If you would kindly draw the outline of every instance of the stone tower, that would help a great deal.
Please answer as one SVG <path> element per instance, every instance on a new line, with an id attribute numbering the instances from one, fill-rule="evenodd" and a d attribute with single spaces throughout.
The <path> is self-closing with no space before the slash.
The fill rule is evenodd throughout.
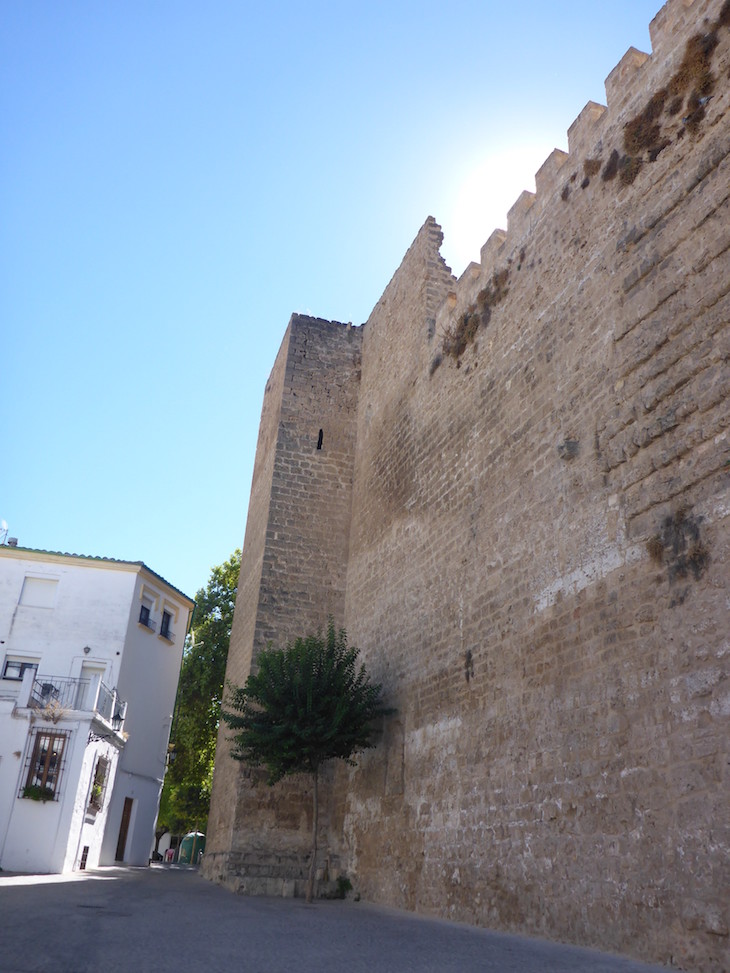
<path id="1" fill-rule="evenodd" d="M 331 614 L 338 625 L 343 625 L 356 429 L 356 412 L 360 379 L 362 331 L 347 325 L 295 314 L 291 319 L 265 391 L 228 666 L 227 679 L 238 685 L 244 684 L 258 650 L 270 643 L 278 646 L 323 626 Z M 285 783 L 274 790 L 253 786 L 249 774 L 228 757 L 225 740 L 219 747 L 210 820 L 209 861 L 216 875 L 255 891 L 280 894 L 304 874 L 311 836 L 311 802 L 306 787 Z M 279 835 L 273 845 L 262 836 L 262 819 Z"/>

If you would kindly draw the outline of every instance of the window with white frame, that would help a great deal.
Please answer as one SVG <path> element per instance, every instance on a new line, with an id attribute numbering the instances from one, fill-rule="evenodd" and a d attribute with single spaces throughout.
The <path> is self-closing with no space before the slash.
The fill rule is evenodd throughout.
<path id="1" fill-rule="evenodd" d="M 2 678 L 10 680 L 22 681 L 24 675 L 27 670 L 32 670 L 37 672 L 39 660 L 29 657 L 8 655 L 5 660 L 2 673 Z"/>

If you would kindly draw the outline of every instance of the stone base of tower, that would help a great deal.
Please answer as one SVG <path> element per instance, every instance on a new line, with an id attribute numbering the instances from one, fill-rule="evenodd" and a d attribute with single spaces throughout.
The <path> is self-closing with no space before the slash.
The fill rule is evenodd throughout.
<path id="1" fill-rule="evenodd" d="M 221 852 L 206 856 L 201 869 L 204 877 L 221 885 L 238 894 L 255 896 L 292 897 L 305 897 L 309 864 L 309 858 L 293 853 Z M 324 852 L 318 859 L 315 898 L 333 898 L 338 895 L 341 885 L 337 879 L 345 876 L 340 867 L 339 858 Z"/>
<path id="2" fill-rule="evenodd" d="M 216 773 L 229 778 L 225 790 L 231 797 L 224 802 L 214 801 L 211 810 L 213 840 L 201 864 L 202 876 L 239 894 L 284 897 L 305 897 L 311 851 L 313 799 L 311 778 L 304 774 L 285 779 L 272 786 L 267 785 L 264 771 L 251 769 L 227 757 L 216 768 Z M 338 893 L 338 879 L 346 876 L 346 867 L 341 855 L 330 839 L 332 829 L 331 801 L 334 767 L 326 767 L 320 773 L 319 789 L 318 840 L 315 897 L 332 898 Z M 215 820 L 221 812 L 227 817 L 232 835 L 229 845 L 215 840 L 221 829 L 216 827 Z"/>

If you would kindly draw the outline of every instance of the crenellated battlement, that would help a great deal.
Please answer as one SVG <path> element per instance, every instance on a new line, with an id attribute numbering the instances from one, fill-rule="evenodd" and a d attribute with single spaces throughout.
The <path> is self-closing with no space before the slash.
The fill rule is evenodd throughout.
<path id="1" fill-rule="evenodd" d="M 606 106 L 590 101 L 584 107 L 568 130 L 568 138 L 569 152 L 566 158 L 567 163 L 578 158 L 591 156 L 597 143 L 600 141 L 601 131 L 597 126 L 602 119 L 605 127 Z M 555 186 L 544 186 L 544 194 L 549 197 L 555 189 Z"/>
<path id="2" fill-rule="evenodd" d="M 650 23 L 649 28 L 653 57 L 662 57 L 668 54 L 675 56 L 678 49 L 677 39 L 678 35 L 687 34 L 694 30 L 702 30 L 701 18 L 706 15 L 705 11 L 711 5 L 707 3 L 703 5 L 697 0 L 668 0 L 657 13 Z"/>
<path id="3" fill-rule="evenodd" d="M 505 243 L 507 236 L 506 232 L 501 229 L 495 229 L 481 249 L 481 263 L 482 267 L 490 264 L 496 260 L 498 254 L 502 249 Z M 554 154 L 549 158 L 553 158 Z"/>
<path id="4" fill-rule="evenodd" d="M 631 46 L 605 80 L 605 88 L 608 108 L 613 116 L 623 113 L 627 105 L 631 103 L 643 87 L 645 83 L 644 74 L 645 67 L 650 59 L 650 55 Z"/>
<path id="5" fill-rule="evenodd" d="M 697 138 L 703 126 L 711 126 L 724 109 L 727 101 L 727 77 L 710 66 L 727 48 L 727 37 L 721 38 L 707 56 L 708 68 L 721 91 L 703 92 L 708 83 L 701 66 L 691 63 L 697 52 L 692 50 L 693 39 L 728 30 L 728 4 L 715 0 L 669 0 L 651 22 L 652 55 L 630 48 L 605 80 L 607 105 L 588 102 L 568 129 L 568 153 L 556 148 L 536 173 L 536 193 L 522 192 L 507 214 L 507 230 L 495 229 L 481 250 L 480 264 L 470 264 L 455 286 L 456 301 L 440 306 L 436 322 L 442 333 L 450 328 L 453 315 L 464 314 L 480 288 L 475 266 L 479 267 L 482 285 L 524 246 L 539 227 L 549 233 L 549 223 L 562 224 L 565 209 L 592 183 L 592 192 L 626 192 L 638 177 L 687 136 Z"/>

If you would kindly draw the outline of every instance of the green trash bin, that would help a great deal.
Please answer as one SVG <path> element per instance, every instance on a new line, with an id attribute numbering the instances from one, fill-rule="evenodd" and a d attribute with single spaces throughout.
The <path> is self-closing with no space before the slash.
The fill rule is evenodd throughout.
<path id="1" fill-rule="evenodd" d="M 178 857 L 178 864 L 198 865 L 205 848 L 205 835 L 197 831 L 188 833 L 184 836 L 180 843 Z"/>

